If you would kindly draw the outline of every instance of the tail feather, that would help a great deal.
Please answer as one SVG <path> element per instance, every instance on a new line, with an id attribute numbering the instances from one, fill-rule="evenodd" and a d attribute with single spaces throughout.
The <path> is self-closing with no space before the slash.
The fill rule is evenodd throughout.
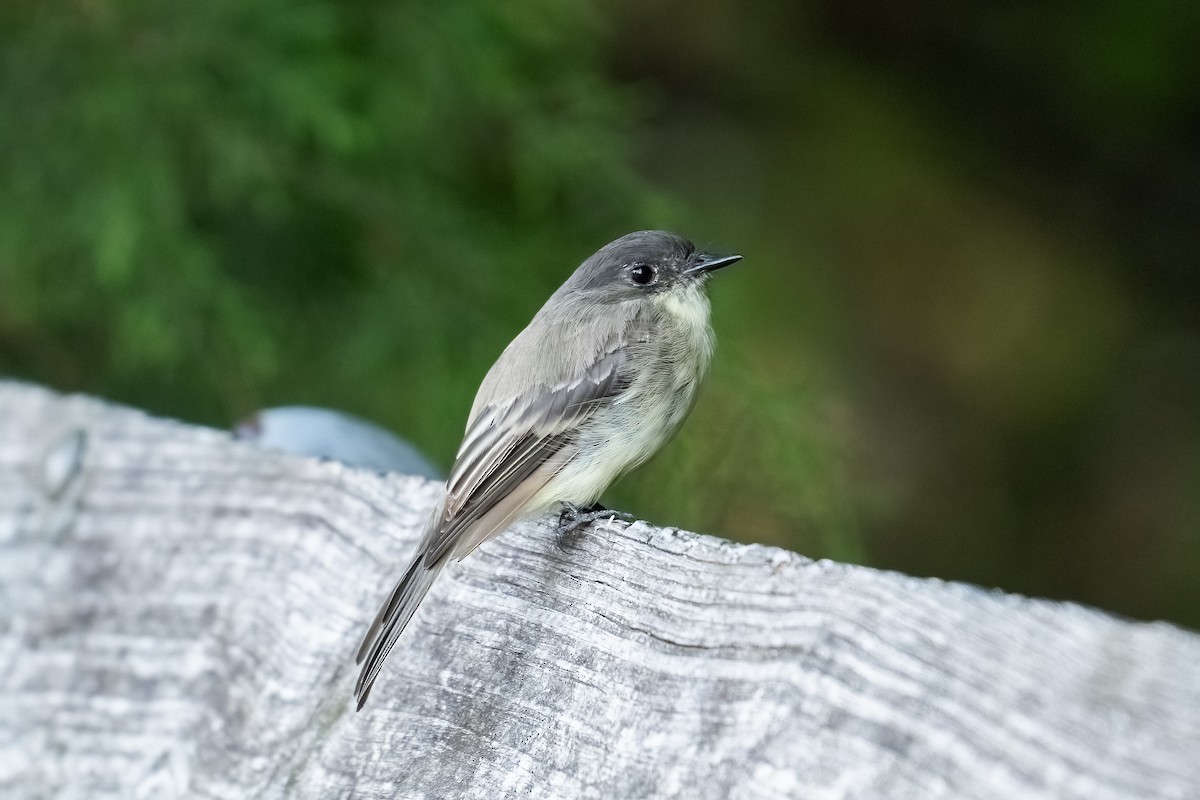
<path id="1" fill-rule="evenodd" d="M 383 604 L 367 632 L 356 656 L 356 662 L 362 666 L 355 688 L 358 711 L 365 704 L 375 680 L 398 637 L 410 620 L 443 566 L 444 561 L 429 565 L 423 564 L 423 554 L 418 554 Z"/>

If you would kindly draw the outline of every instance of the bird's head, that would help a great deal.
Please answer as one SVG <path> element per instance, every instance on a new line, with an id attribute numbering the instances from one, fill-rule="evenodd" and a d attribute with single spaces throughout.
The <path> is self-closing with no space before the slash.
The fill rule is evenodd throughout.
<path id="1" fill-rule="evenodd" d="M 647 296 L 695 289 L 702 285 L 713 272 L 741 260 L 741 255 L 717 255 L 697 251 L 690 241 L 674 234 L 661 231 L 640 231 L 623 236 L 604 246 L 582 264 L 562 288 L 568 291 L 583 293 L 605 302 L 621 302 Z"/>

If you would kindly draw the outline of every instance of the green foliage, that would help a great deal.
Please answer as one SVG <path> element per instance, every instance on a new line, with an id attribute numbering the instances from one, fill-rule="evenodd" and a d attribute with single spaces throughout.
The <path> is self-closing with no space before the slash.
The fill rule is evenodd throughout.
<path id="1" fill-rule="evenodd" d="M 718 357 L 690 421 L 663 454 L 616 487 L 606 502 L 661 523 L 768 541 L 806 552 L 1094 603 L 1127 613 L 1195 622 L 1197 426 L 1197 141 L 1200 7 L 1186 0 L 992 4 L 641 2 L 567 0 L 413 3 L 372 0 L 209 0 L 191 5 L 132 0 L 0 3 L 0 371 L 216 426 L 268 404 L 315 403 L 363 414 L 405 435 L 445 466 L 458 441 L 475 388 L 492 360 L 576 264 L 598 245 L 633 228 L 668 227 L 748 257 L 712 286 Z"/>
<path id="2" fill-rule="evenodd" d="M 456 396 L 497 350 L 497 332 L 510 329 L 589 246 L 633 224 L 646 208 L 646 193 L 626 166 L 627 133 L 636 111 L 632 98 L 606 83 L 598 68 L 599 25 L 582 6 L 530 0 L 501 4 L 218 0 L 197 4 L 97 0 L 73 5 L 18 3 L 1 14 L 0 153 L 0 342 L 7 369 L 71 387 L 85 387 L 158 410 L 216 422 L 271 400 L 321 400 L 390 418 Z M 449 372 L 453 395 L 424 376 Z"/>
<path id="3" fill-rule="evenodd" d="M 586 5 L 548 0 L 420 4 L 359 0 L 215 0 L 192 4 L 93 0 L 72 5 L 19 2 L 0 11 L 0 150 L 7 162 L 0 174 L 0 369 L 61 388 L 89 391 L 161 413 L 222 426 L 260 406 L 308 402 L 357 412 L 399 431 L 445 465 L 457 444 L 474 391 L 491 361 L 571 269 L 596 246 L 630 229 L 675 225 L 682 217 L 678 204 L 654 192 L 633 173 L 633 133 L 640 122 L 640 99 L 606 75 L 604 26 Z M 712 530 L 739 530 L 732 518 L 779 487 L 822 486 L 824 442 L 802 469 L 794 469 L 795 446 L 764 447 L 764 421 L 793 415 L 759 414 L 739 388 L 765 386 L 760 378 L 732 373 L 702 403 L 681 442 L 610 500 L 664 522 Z M 787 521 L 814 522 L 832 506 L 846 509 L 845 495 L 834 493 L 809 510 L 795 491 L 784 491 L 798 502 L 759 528 L 783 543 Z M 729 427 L 720 420 L 736 413 L 743 424 Z"/>

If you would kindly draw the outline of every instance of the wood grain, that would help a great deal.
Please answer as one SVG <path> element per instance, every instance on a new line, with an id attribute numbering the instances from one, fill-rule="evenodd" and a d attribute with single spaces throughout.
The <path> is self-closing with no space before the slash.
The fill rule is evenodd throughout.
<path id="1" fill-rule="evenodd" d="M 398 646 L 363 713 L 352 713 L 353 651 L 437 497 L 434 483 L 268 452 L 219 432 L 158 420 L 128 409 L 12 382 L 0 384 L 0 796 L 7 798 L 445 798 L 1200 798 L 1200 637 L 1165 624 L 1129 623 L 1090 609 L 833 563 L 639 523 L 597 525 L 558 546 L 550 522 L 520 525 L 445 572 Z"/>

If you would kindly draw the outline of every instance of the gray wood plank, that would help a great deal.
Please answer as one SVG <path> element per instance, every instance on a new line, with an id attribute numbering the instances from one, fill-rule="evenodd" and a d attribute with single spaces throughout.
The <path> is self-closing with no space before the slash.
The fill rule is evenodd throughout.
<path id="1" fill-rule="evenodd" d="M 550 521 L 520 525 L 445 572 L 406 633 L 362 713 L 352 712 L 353 652 L 380 599 L 394 580 L 436 496 L 437 484 L 265 451 L 219 432 L 156 419 L 102 401 L 0 382 L 0 796 L 7 798 L 383 798 L 1200 798 L 1200 637 L 1163 623 L 1131 623 L 1085 608 L 829 562 L 641 523 L 597 525 L 559 547 Z"/>

